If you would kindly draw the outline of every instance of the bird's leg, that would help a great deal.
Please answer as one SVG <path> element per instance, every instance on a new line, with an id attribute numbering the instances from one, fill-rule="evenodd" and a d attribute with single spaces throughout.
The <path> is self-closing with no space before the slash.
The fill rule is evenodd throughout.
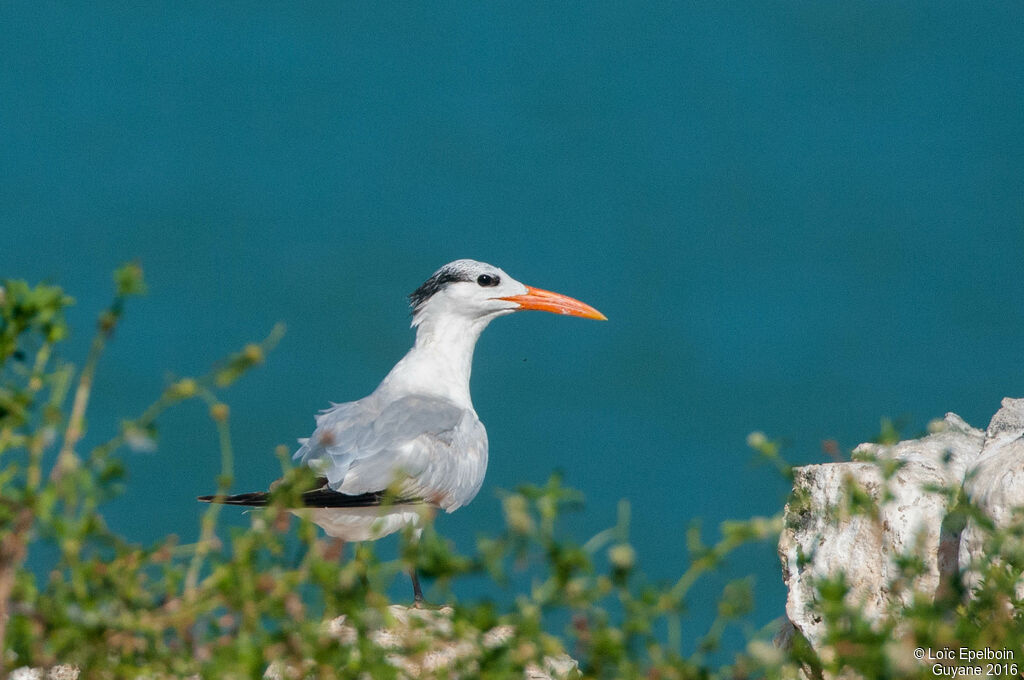
<path id="1" fill-rule="evenodd" d="M 423 607 L 424 603 L 424 598 L 419 581 L 416 567 L 415 565 L 410 568 L 410 575 L 412 582 L 414 593 L 414 600 L 413 607 L 419 609 Z"/>

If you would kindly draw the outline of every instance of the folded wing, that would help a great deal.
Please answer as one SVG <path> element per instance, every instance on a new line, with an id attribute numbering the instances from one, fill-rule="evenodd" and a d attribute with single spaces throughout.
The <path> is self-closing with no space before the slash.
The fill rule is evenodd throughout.
<path id="1" fill-rule="evenodd" d="M 380 405 L 373 397 L 332 407 L 317 417 L 317 428 L 311 437 L 304 441 L 294 457 L 325 477 L 330 490 L 346 495 L 359 497 L 381 493 L 385 489 L 395 489 L 402 498 L 422 499 L 450 511 L 470 501 L 478 491 L 486 470 L 487 452 L 486 432 L 473 410 L 463 408 L 444 398 L 424 395 L 409 395 Z"/>

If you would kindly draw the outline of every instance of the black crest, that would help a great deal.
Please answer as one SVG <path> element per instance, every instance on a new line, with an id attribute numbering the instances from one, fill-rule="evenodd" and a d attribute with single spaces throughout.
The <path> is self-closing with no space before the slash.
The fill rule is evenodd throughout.
<path id="1" fill-rule="evenodd" d="M 462 269 L 447 265 L 436 272 L 409 296 L 410 305 L 414 314 L 428 299 L 452 282 L 465 281 L 470 281 L 469 273 Z"/>

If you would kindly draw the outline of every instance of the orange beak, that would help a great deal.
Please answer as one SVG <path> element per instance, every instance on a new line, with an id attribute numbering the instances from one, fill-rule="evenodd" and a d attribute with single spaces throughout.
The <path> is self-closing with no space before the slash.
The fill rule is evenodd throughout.
<path id="1" fill-rule="evenodd" d="M 605 316 L 594 308 L 580 301 L 570 297 L 544 290 L 526 286 L 527 294 L 499 298 L 518 304 L 520 309 L 545 311 L 554 313 L 598 320 L 608 320 Z"/>

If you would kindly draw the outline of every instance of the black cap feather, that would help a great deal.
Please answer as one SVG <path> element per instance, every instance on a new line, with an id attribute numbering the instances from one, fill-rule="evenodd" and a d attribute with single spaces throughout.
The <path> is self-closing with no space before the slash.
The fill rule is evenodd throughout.
<path id="1" fill-rule="evenodd" d="M 469 273 L 464 267 L 458 266 L 454 263 L 449 263 L 438 270 L 408 297 L 413 314 L 435 294 L 451 283 L 455 282 L 472 280 Z"/>

